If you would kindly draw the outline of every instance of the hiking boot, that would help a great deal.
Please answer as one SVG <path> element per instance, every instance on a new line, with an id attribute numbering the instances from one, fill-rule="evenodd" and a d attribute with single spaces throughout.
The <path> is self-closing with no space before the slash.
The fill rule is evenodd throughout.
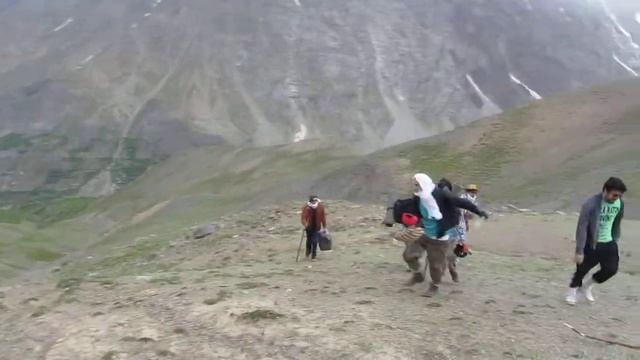
<path id="1" fill-rule="evenodd" d="M 421 272 L 414 272 L 412 276 L 408 282 L 405 284 L 408 286 L 412 286 L 418 283 L 420 283 L 424 282 L 425 278 L 423 273 Z"/>
<path id="2" fill-rule="evenodd" d="M 437 285 L 431 284 L 425 293 L 422 294 L 423 297 L 427 297 L 429 298 L 433 297 L 438 294 L 439 289 Z"/>
<path id="3" fill-rule="evenodd" d="M 459 276 L 457 272 L 455 271 L 450 271 L 450 274 L 453 282 L 458 283 L 459 281 Z"/>
<path id="4" fill-rule="evenodd" d="M 590 302 L 595 302 L 595 298 L 592 293 L 592 290 L 593 286 L 591 285 L 583 288 L 580 288 L 580 291 L 586 299 Z"/>
<path id="5" fill-rule="evenodd" d="M 565 299 L 566 303 L 570 305 L 576 305 L 577 301 L 577 288 L 569 288 L 569 290 Z"/>

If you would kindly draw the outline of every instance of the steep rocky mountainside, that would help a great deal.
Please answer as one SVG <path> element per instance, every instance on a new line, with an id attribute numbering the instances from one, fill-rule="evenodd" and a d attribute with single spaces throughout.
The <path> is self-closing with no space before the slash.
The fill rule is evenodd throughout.
<path id="1" fill-rule="evenodd" d="M 87 1 L 1 0 L 0 5 L 0 184 L 3 200 L 60 194 L 106 195 L 140 175 L 155 162 L 183 150 L 204 145 L 263 146 L 316 138 L 354 144 L 367 151 L 446 131 L 476 119 L 553 94 L 612 79 L 635 76 L 640 69 L 636 30 L 628 30 L 636 13 L 612 2 L 573 0 L 393 0 L 277 0 L 261 1 L 239 0 L 95 0 Z"/>
<path id="2" fill-rule="evenodd" d="M 616 18 L 616 19 L 620 24 L 622 29 L 618 28 L 618 32 L 626 37 L 625 31 L 634 39 L 636 44 L 640 44 L 640 3 L 633 0 L 609 0 L 604 4 L 607 5 L 609 10 Z"/>

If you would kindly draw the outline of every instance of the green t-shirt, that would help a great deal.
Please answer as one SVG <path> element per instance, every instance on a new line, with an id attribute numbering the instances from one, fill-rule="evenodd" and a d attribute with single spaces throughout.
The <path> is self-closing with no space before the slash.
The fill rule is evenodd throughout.
<path id="1" fill-rule="evenodd" d="M 616 217 L 620 211 L 621 205 L 620 199 L 617 199 L 615 202 L 611 203 L 603 201 L 601 208 L 600 220 L 599 229 L 598 242 L 603 243 L 607 243 L 613 241 L 612 230 L 613 224 Z"/>

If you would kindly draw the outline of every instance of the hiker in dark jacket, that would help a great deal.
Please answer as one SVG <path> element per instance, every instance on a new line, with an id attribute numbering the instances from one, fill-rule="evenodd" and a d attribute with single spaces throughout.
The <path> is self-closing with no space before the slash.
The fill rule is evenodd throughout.
<path id="1" fill-rule="evenodd" d="M 619 262 L 619 255 L 617 243 L 621 236 L 621 222 L 624 215 L 624 204 L 622 197 L 627 189 L 622 180 L 611 176 L 605 183 L 601 193 L 595 195 L 585 202 L 581 210 L 577 226 L 575 256 L 576 270 L 571 281 L 569 291 L 565 301 L 572 306 L 576 304 L 579 290 L 589 302 L 595 301 L 592 291 L 593 284 L 602 284 L 617 273 Z M 584 277 L 599 263 L 600 269 L 590 278 L 583 283 Z"/>
<path id="2" fill-rule="evenodd" d="M 301 223 L 305 229 L 307 238 L 306 243 L 306 258 L 311 257 L 312 261 L 316 259 L 320 233 L 322 230 L 326 229 L 326 214 L 324 206 L 318 196 L 312 195 L 306 205 L 303 207 L 301 217 Z"/>
<path id="3" fill-rule="evenodd" d="M 431 282 L 429 288 L 424 296 L 431 297 L 437 294 L 439 285 L 443 274 L 447 267 L 447 254 L 452 250 L 450 238 L 455 228 L 459 223 L 461 208 L 468 210 L 484 218 L 488 218 L 488 214 L 469 201 L 458 197 L 447 189 L 436 187 L 430 177 L 425 174 L 415 174 L 414 179 L 415 194 L 420 198 L 420 213 L 425 234 L 417 242 L 426 250 Z"/>
<path id="4" fill-rule="evenodd" d="M 447 264 L 451 277 L 454 282 L 459 282 L 459 275 L 457 267 L 458 258 L 455 251 L 457 245 L 464 242 L 465 236 L 465 229 L 462 229 L 459 223 L 454 229 L 450 231 L 450 246 L 451 248 L 447 256 Z M 453 193 L 453 185 L 447 178 L 441 178 L 438 183 L 438 188 L 447 190 Z M 460 224 L 466 221 L 463 215 L 468 211 L 463 209 L 460 213 Z M 474 203 L 470 198 L 460 195 L 459 197 L 466 199 Z"/>

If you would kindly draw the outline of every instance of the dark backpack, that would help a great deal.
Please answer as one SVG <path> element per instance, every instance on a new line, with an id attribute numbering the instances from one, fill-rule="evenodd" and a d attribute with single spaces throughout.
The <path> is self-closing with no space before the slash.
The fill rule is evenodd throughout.
<path id="1" fill-rule="evenodd" d="M 419 208 L 420 200 L 418 196 L 413 197 L 408 199 L 400 199 L 395 202 L 393 206 L 393 218 L 396 223 L 402 224 L 402 214 L 407 213 L 417 216 L 419 219 L 421 216 Z"/>

